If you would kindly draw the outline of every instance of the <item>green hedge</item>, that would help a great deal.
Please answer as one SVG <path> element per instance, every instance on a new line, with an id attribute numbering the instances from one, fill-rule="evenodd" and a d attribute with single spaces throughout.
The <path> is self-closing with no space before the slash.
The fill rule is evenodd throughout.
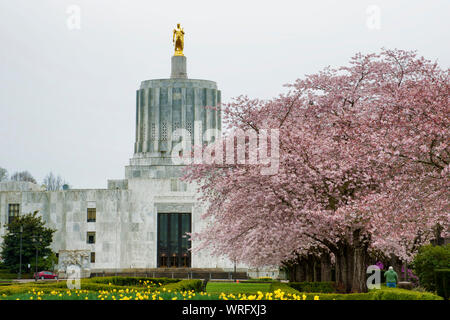
<path id="1" fill-rule="evenodd" d="M 261 277 L 259 278 L 251 278 L 247 280 L 240 280 L 240 282 L 268 282 L 277 281 L 275 280 L 270 277 Z"/>
<path id="2" fill-rule="evenodd" d="M 148 281 L 152 282 L 158 286 L 161 286 L 158 284 L 165 285 L 171 283 L 175 283 L 180 281 L 179 279 L 167 278 L 159 278 L 137 277 L 130 277 L 112 276 L 110 277 L 95 277 L 87 279 L 88 281 L 92 283 L 107 284 L 111 283 L 112 285 L 121 286 L 142 286 L 143 281 Z"/>
<path id="3" fill-rule="evenodd" d="M 33 282 L 34 283 L 19 284 L 15 284 L 3 286 L 0 286 L 0 295 L 10 295 L 22 293 L 26 293 L 35 289 L 35 291 L 43 291 L 44 293 L 48 293 L 56 289 L 57 290 L 61 290 L 61 288 L 56 288 L 53 286 L 42 286 L 38 285 Z"/>
<path id="4" fill-rule="evenodd" d="M 15 284 L 4 286 L 0 286 L 0 295 L 4 294 L 8 295 L 20 293 L 25 293 L 34 289 L 36 291 L 42 291 L 48 293 L 55 290 L 58 291 L 63 291 L 68 290 L 66 281 L 62 281 L 53 283 L 41 284 L 37 283 Z M 115 290 L 125 289 L 125 287 L 119 286 L 109 286 L 104 284 L 88 283 L 81 281 L 81 290 L 97 291 L 102 290 L 110 290 L 117 289 Z M 142 287 L 126 287 L 130 289 L 142 290 Z"/>
<path id="5" fill-rule="evenodd" d="M 183 280 L 168 278 L 151 278 L 117 277 L 101 277 L 97 278 L 91 278 L 81 279 L 80 288 L 82 290 L 96 291 L 103 290 L 121 290 L 126 288 L 136 290 L 149 290 L 140 283 L 139 280 L 146 281 L 150 280 L 157 284 L 162 283 L 161 287 L 157 286 L 149 289 L 152 290 L 160 290 L 161 288 L 172 289 L 174 292 L 176 288 L 181 287 L 176 291 L 185 290 L 192 290 L 199 291 L 198 286 L 201 288 L 202 280 L 197 280 L 200 284 L 190 282 L 186 283 L 186 281 L 194 281 L 192 280 Z M 47 293 L 55 290 L 59 291 L 68 290 L 66 280 L 61 280 L 57 282 L 32 282 L 20 284 L 13 284 L 2 286 L 0 286 L 0 295 L 4 294 L 8 295 L 20 293 L 25 293 L 34 289 Z"/>
<path id="6" fill-rule="evenodd" d="M 301 292 L 325 293 L 335 293 L 336 291 L 336 287 L 335 282 L 290 282 L 289 286 Z"/>
<path id="7" fill-rule="evenodd" d="M 326 293 L 303 293 L 307 296 L 307 300 L 311 300 L 314 299 L 314 296 L 318 295 L 320 300 L 442 300 L 442 297 L 440 297 L 431 293 L 423 292 L 417 292 L 409 290 L 394 288 L 383 288 L 378 290 L 374 290 L 367 293 L 352 293 L 348 294 Z"/>
<path id="8" fill-rule="evenodd" d="M 421 292 L 404 289 L 396 288 L 390 288 L 384 287 L 379 290 L 373 290 L 369 293 L 372 294 L 373 298 L 372 300 L 442 300 L 442 298 L 432 293 L 426 292 Z"/>
<path id="9" fill-rule="evenodd" d="M 319 296 L 319 300 L 373 300 L 372 294 L 368 293 L 351 293 L 347 294 L 329 293 L 303 293 L 307 296 L 306 300 L 313 300 L 315 296 Z"/>
<path id="10" fill-rule="evenodd" d="M 426 292 L 420 292 L 403 289 L 382 287 L 381 289 L 377 290 L 374 289 L 367 293 L 352 293 L 348 294 L 328 293 L 324 293 L 318 292 L 314 293 L 308 292 L 300 292 L 291 287 L 289 284 L 285 283 L 273 282 L 269 291 L 273 291 L 280 289 L 287 294 L 294 294 L 302 296 L 305 295 L 307 300 L 313 300 L 315 296 L 319 296 L 319 300 L 443 300 L 443 298 L 434 294 Z"/>
<path id="11" fill-rule="evenodd" d="M 159 292 L 160 291 L 164 288 L 167 290 L 175 291 L 179 292 L 180 291 L 189 291 L 193 290 L 194 292 L 198 292 L 202 291 L 203 281 L 201 280 L 195 279 L 191 279 L 193 280 L 182 280 L 176 283 L 171 283 L 159 288 Z"/>
<path id="12" fill-rule="evenodd" d="M 435 272 L 435 279 L 437 294 L 447 300 L 449 299 L 450 293 L 450 269 L 436 269 Z"/>
<path id="13" fill-rule="evenodd" d="M 12 273 L 7 269 L 0 269 L 0 279 L 8 280 L 13 279 L 17 279 L 18 277 L 18 273 Z M 21 275 L 22 279 L 29 279 L 33 278 L 33 273 L 22 273 Z"/>
<path id="14" fill-rule="evenodd" d="M 301 293 L 297 290 L 293 288 L 286 283 L 278 282 L 273 282 L 270 287 L 269 291 L 272 292 L 277 291 L 275 290 L 281 289 L 281 291 L 286 293 L 287 294 L 292 294 L 301 295 Z"/>

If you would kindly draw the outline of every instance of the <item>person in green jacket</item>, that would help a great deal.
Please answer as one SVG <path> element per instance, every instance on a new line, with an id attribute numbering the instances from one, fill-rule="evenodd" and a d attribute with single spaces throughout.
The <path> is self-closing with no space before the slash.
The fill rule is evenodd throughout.
<path id="1" fill-rule="evenodd" d="M 389 270 L 385 272 L 384 277 L 385 275 L 386 283 L 387 287 L 395 288 L 398 278 L 397 274 L 394 270 L 392 266 L 391 266 L 387 269 Z"/>

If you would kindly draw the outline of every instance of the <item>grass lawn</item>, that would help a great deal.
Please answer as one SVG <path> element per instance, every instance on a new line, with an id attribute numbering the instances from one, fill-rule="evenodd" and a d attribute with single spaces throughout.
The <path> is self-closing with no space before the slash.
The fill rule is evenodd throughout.
<path id="1" fill-rule="evenodd" d="M 258 291 L 265 292 L 271 291 L 270 290 L 271 283 L 248 283 L 242 282 L 238 283 L 230 282 L 208 282 L 206 288 L 206 292 L 212 294 L 218 294 L 223 293 L 230 294 L 228 293 L 236 294 L 240 293 L 251 294 L 256 294 Z"/>

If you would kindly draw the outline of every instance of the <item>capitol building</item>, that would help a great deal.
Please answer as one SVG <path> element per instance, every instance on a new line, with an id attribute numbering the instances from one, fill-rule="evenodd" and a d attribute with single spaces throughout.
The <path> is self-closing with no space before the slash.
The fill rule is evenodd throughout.
<path id="1" fill-rule="evenodd" d="M 237 265 L 223 257 L 213 256 L 204 250 L 188 250 L 195 245 L 185 233 L 201 231 L 207 224 L 200 218 L 206 209 L 198 200 L 198 186 L 181 181 L 183 165 L 173 161 L 174 148 L 182 139 L 177 129 L 186 129 L 193 143 L 196 138 L 203 142 L 204 133 L 211 129 L 221 130 L 221 92 L 214 81 L 187 78 L 187 58 L 176 52 L 171 61 L 171 74 L 169 79 L 155 79 L 142 81 L 136 92 L 136 129 L 133 155 L 125 169 L 125 178 L 120 180 L 107 180 L 107 189 L 69 189 L 58 191 L 47 191 L 40 186 L 29 182 L 6 181 L 0 183 L 0 243 L 8 223 L 14 216 L 38 211 L 48 227 L 56 230 L 51 248 L 57 253 L 59 273 L 64 273 L 70 259 L 80 260 L 86 276 L 94 274 L 121 274 L 135 272 L 145 272 L 154 276 L 158 271 L 185 272 L 192 274 L 196 271 L 229 273 L 236 270 L 251 276 L 277 276 L 277 270 L 256 273 L 242 265 Z"/>

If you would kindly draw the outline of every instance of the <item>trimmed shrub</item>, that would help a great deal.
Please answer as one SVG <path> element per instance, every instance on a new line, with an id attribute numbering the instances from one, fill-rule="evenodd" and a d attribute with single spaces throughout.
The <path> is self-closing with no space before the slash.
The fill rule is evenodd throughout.
<path id="1" fill-rule="evenodd" d="M 335 293 L 336 291 L 336 286 L 334 282 L 291 282 L 293 283 L 289 283 L 289 286 L 299 291 L 300 292 L 305 292 L 324 293 Z"/>
<path id="2" fill-rule="evenodd" d="M 307 300 L 313 300 L 314 296 L 317 295 L 319 296 L 319 300 L 373 300 L 373 297 L 371 293 L 351 293 L 347 294 L 329 293 L 304 293 L 307 297 L 306 301 Z"/>
<path id="3" fill-rule="evenodd" d="M 9 270 L 5 269 L 0 269 L 0 279 L 7 280 L 13 279 L 17 279 L 18 277 L 18 273 L 11 273 Z M 33 277 L 33 273 L 26 273 L 26 272 L 21 274 L 22 279 L 32 279 Z"/>
<path id="4" fill-rule="evenodd" d="M 373 290 L 368 293 L 372 295 L 372 300 L 442 300 L 442 298 L 437 295 L 427 292 L 420 292 L 397 288 L 389 288 L 385 287 L 379 290 Z"/>
<path id="5" fill-rule="evenodd" d="M 449 299 L 450 295 L 450 269 L 436 269 L 435 272 L 435 281 L 437 294 L 447 300 Z"/>
<path id="6" fill-rule="evenodd" d="M 39 286 L 33 283 L 34 284 L 28 285 L 30 284 L 17 284 L 4 286 L 0 286 L 0 296 L 4 294 L 6 295 L 10 295 L 22 293 L 26 293 L 29 291 L 33 291 L 34 288 L 36 292 L 37 290 L 42 291 L 46 293 L 48 293 L 56 289 L 54 288 L 56 287 L 44 286 Z M 57 289 L 60 290 L 62 289 Z"/>
<path id="7" fill-rule="evenodd" d="M 362 293 L 340 294 L 333 293 L 329 294 L 325 293 L 305 293 L 307 300 L 312 300 L 316 294 L 318 295 L 320 300 L 441 300 L 443 298 L 428 292 L 419 292 L 402 289 L 394 288 L 387 288 L 385 287 L 379 290 L 373 290 L 367 293 Z"/>
<path id="8" fill-rule="evenodd" d="M 272 292 L 273 292 L 279 289 L 287 294 L 292 294 L 301 295 L 301 293 L 297 290 L 293 288 L 286 283 L 278 282 L 272 282 L 269 291 Z"/>
<path id="9" fill-rule="evenodd" d="M 182 280 L 176 283 L 171 283 L 159 288 L 160 291 L 165 288 L 166 290 L 177 291 L 177 292 L 182 291 L 189 291 L 193 290 L 194 292 L 198 292 L 202 291 L 203 281 L 198 279 L 194 279 L 190 280 Z"/>
<path id="10" fill-rule="evenodd" d="M 140 278 L 134 279 L 124 279 L 127 277 L 102 277 L 98 278 L 93 278 L 81 279 L 80 288 L 82 290 L 96 291 L 105 290 L 122 290 L 128 288 L 128 289 L 137 291 L 144 290 L 148 290 L 148 288 L 142 285 L 118 285 L 118 283 L 139 283 Z M 67 282 L 65 280 L 57 282 L 35 282 L 20 284 L 15 284 L 0 286 L 0 295 L 4 294 L 8 295 L 20 293 L 25 293 L 34 289 L 37 291 L 43 291 L 46 293 L 50 292 L 54 290 L 61 291 L 69 290 L 67 287 Z M 168 286 L 173 285 L 177 285 L 181 287 L 179 290 L 192 290 L 198 288 L 190 283 L 185 283 L 185 281 L 192 281 L 190 280 L 183 280 L 168 278 L 151 278 L 151 279 L 155 284 L 161 283 L 162 287 L 151 287 L 150 290 L 158 290 L 164 287 L 167 289 L 173 288 Z M 150 280 L 150 278 L 141 278 L 145 281 Z M 201 280 L 198 280 L 201 288 Z M 121 279 L 112 279 L 114 278 L 123 278 Z M 184 282 L 180 285 L 178 284 Z"/>
<path id="11" fill-rule="evenodd" d="M 270 291 L 272 292 L 279 289 L 287 294 L 296 295 L 301 297 L 306 296 L 306 300 L 314 300 L 314 296 L 319 296 L 319 300 L 371 300 L 371 296 L 367 293 L 345 294 L 330 293 L 332 294 L 322 293 L 308 293 L 300 292 L 292 287 L 286 283 L 274 282 L 271 286 Z"/>
<path id="12" fill-rule="evenodd" d="M 403 289 L 382 287 L 381 289 L 377 290 L 374 289 L 367 293 L 352 293 L 348 294 L 330 293 L 322 293 L 318 292 L 314 293 L 308 292 L 300 292 L 291 287 L 286 283 L 273 282 L 270 291 L 272 292 L 278 289 L 280 289 L 287 294 L 294 294 L 302 296 L 305 295 L 307 300 L 313 300 L 315 296 L 319 296 L 319 300 L 442 300 L 443 298 L 428 292 L 420 292 L 407 290 Z"/>
<path id="13" fill-rule="evenodd" d="M 87 279 L 86 278 L 87 282 L 103 284 L 107 284 L 111 283 L 112 285 L 121 286 L 142 286 L 142 282 L 147 281 L 153 282 L 155 285 L 159 286 L 159 284 L 164 285 L 171 283 L 175 283 L 180 281 L 180 279 L 166 278 L 159 278 L 137 277 L 131 277 L 113 276 L 111 277 L 95 277 Z"/>
<path id="14" fill-rule="evenodd" d="M 270 282 L 275 281 L 275 280 L 269 277 L 262 277 L 258 278 L 251 278 L 248 280 L 240 280 L 240 282 L 260 282 L 258 281 L 265 282 Z"/>
<path id="15" fill-rule="evenodd" d="M 419 249 L 419 252 L 414 259 L 413 264 L 414 272 L 419 278 L 420 285 L 424 287 L 429 291 L 436 291 L 436 287 L 434 270 L 436 269 L 449 268 L 450 264 L 450 244 L 442 246 L 435 246 L 431 245 L 424 246 Z"/>

